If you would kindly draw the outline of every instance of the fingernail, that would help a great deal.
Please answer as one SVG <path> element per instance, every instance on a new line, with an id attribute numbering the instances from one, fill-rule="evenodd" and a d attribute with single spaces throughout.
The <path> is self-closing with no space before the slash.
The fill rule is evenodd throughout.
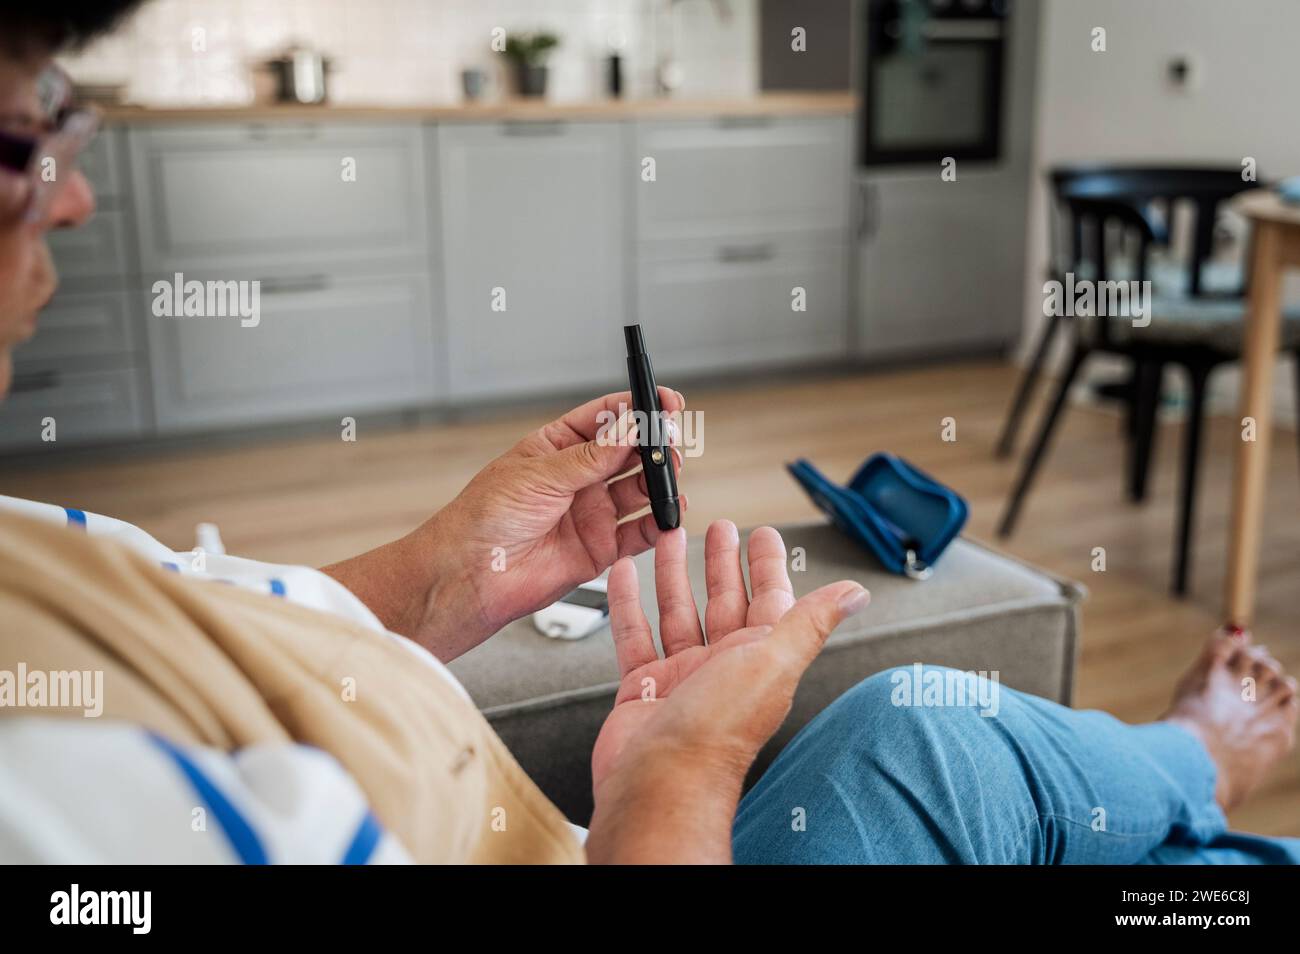
<path id="1" fill-rule="evenodd" d="M 870 597 L 869 591 L 859 585 L 854 584 L 855 588 L 842 596 L 839 601 L 839 607 L 844 616 L 850 616 L 859 612 L 868 605 Z"/>
<path id="2" fill-rule="evenodd" d="M 680 403 L 679 410 L 684 409 L 686 402 L 683 392 L 679 391 L 675 391 L 676 394 Z"/>

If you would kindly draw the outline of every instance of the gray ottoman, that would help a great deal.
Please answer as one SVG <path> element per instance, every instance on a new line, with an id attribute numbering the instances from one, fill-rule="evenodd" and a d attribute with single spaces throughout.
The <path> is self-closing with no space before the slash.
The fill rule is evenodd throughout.
<path id="1" fill-rule="evenodd" d="M 838 696 L 868 675 L 893 666 L 922 662 L 969 670 L 998 670 L 1002 684 L 1065 703 L 1070 701 L 1078 634 L 1078 603 L 1085 593 L 1079 585 L 1059 580 L 968 540 L 958 540 L 946 551 L 930 580 L 918 582 L 890 574 L 832 526 L 818 523 L 780 528 L 790 553 L 803 547 L 806 569 L 791 574 L 797 596 L 837 579 L 854 578 L 872 590 L 871 606 L 839 627 L 804 678 L 787 721 L 761 755 L 751 776 L 752 781 L 798 730 Z M 589 758 L 596 735 L 610 709 L 617 684 L 617 666 L 608 628 L 578 642 L 544 638 L 527 619 L 514 623 L 450 666 L 529 775 L 572 821 L 586 825 L 592 810 Z M 644 608 L 653 626 L 658 618 L 653 592 L 653 553 L 638 558 Z M 705 596 L 702 535 L 689 542 L 693 586 L 702 607 Z"/>

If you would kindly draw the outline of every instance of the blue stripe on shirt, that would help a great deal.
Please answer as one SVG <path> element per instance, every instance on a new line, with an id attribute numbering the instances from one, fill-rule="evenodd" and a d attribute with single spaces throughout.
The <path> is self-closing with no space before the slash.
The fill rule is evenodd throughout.
<path id="1" fill-rule="evenodd" d="M 64 507 L 67 521 L 67 525 L 71 527 L 75 526 L 83 530 L 87 530 L 87 520 L 86 515 L 83 511 L 72 508 Z"/>
<path id="2" fill-rule="evenodd" d="M 148 733 L 151 740 L 174 760 L 200 797 L 208 804 L 213 815 L 230 842 L 241 863 L 251 865 L 264 865 L 269 863 L 266 853 L 256 833 L 235 807 L 187 754 L 168 740 L 154 733 Z"/>
<path id="3" fill-rule="evenodd" d="M 383 834 L 381 827 L 371 811 L 367 810 L 341 862 L 344 865 L 362 865 L 367 864 Z"/>

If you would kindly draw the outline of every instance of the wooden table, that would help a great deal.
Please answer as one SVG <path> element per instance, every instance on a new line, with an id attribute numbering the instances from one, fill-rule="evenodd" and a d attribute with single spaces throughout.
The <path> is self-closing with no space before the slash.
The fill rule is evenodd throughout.
<path id="1" fill-rule="evenodd" d="M 1273 401 L 1272 384 L 1281 326 L 1281 288 L 1284 269 L 1300 266 L 1300 206 L 1283 203 L 1272 191 L 1258 190 L 1241 197 L 1232 208 L 1251 219 L 1253 226 L 1253 247 L 1243 353 L 1243 377 L 1239 417 L 1255 419 L 1255 441 L 1241 440 L 1237 453 L 1233 489 L 1228 568 L 1225 596 L 1227 621 L 1246 628 L 1253 619 L 1261 529 L 1266 492 Z"/>

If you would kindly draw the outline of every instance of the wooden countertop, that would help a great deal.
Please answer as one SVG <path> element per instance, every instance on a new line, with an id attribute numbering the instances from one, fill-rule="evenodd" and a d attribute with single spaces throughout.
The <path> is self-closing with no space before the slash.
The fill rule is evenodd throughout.
<path id="1" fill-rule="evenodd" d="M 602 120 L 704 118 L 723 116 L 834 115 L 851 113 L 857 105 L 853 92 L 824 92 L 763 93 L 748 97 L 697 99 L 666 98 L 564 102 L 518 99 L 472 104 L 386 105 L 326 105 L 314 106 L 267 104 L 180 107 L 114 106 L 104 107 L 105 118 L 111 122 L 133 123 L 209 121 L 246 122 L 337 120 L 378 120 L 495 121 Z"/>

